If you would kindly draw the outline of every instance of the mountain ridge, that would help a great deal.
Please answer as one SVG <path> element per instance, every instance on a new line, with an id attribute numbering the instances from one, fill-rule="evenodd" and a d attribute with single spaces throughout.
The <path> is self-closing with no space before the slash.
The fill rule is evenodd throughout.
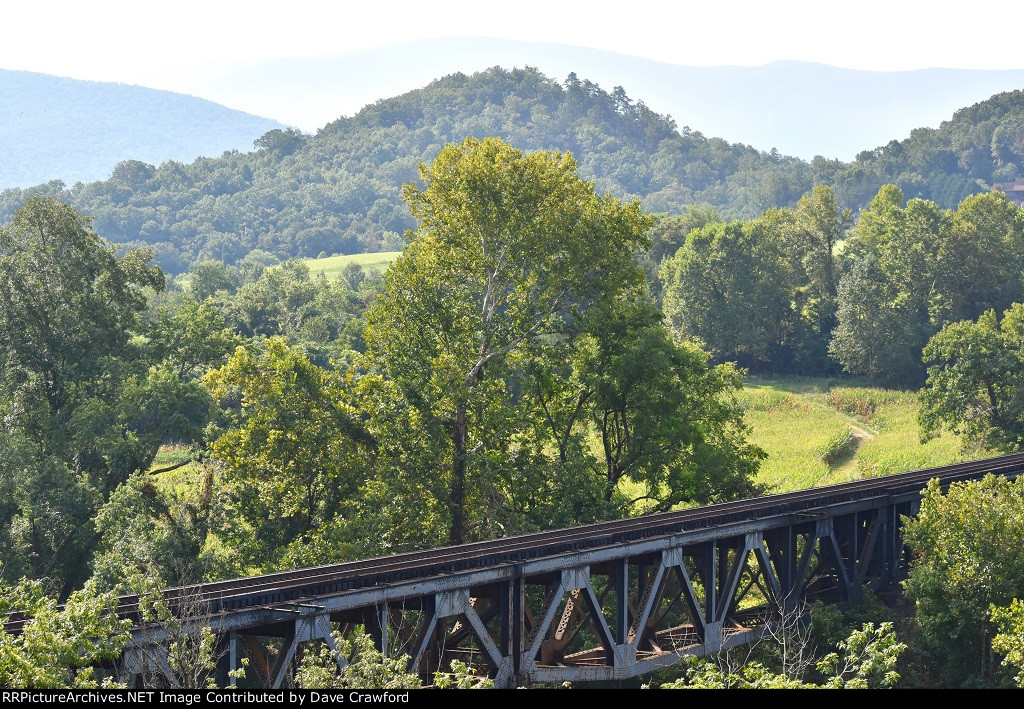
<path id="1" fill-rule="evenodd" d="M 815 155 L 852 161 L 857 151 L 873 148 L 923 125 L 935 127 L 957 109 L 1006 90 L 1024 88 L 1024 70 L 969 70 L 938 68 L 891 72 L 857 70 L 788 59 L 754 67 L 730 65 L 700 67 L 672 64 L 588 47 L 476 37 L 451 37 L 398 43 L 385 47 L 309 57 L 219 66 L 197 91 L 222 103 L 269 115 L 312 132 L 340 116 L 350 116 L 375 101 L 422 87 L 438 77 L 458 72 L 470 74 L 497 66 L 505 68 L 531 66 L 562 82 L 571 71 L 606 88 L 624 86 L 632 96 L 642 97 L 655 112 L 672 116 L 680 125 L 728 140 L 811 160 Z"/>
<path id="2" fill-rule="evenodd" d="M 637 198 L 647 212 L 681 213 L 696 202 L 712 205 L 726 218 L 753 218 L 770 207 L 791 206 L 817 183 L 831 184 L 842 207 L 864 207 L 884 183 L 896 183 L 908 198 L 927 197 L 948 208 L 997 181 L 1016 179 L 1024 165 L 1024 91 L 1005 92 L 959 110 L 937 128 L 917 128 L 902 140 L 893 139 L 878 148 L 862 150 L 851 163 L 817 157 L 810 162 L 701 134 L 655 112 L 617 86 L 610 93 L 591 81 L 572 75 L 562 84 L 534 69 L 494 69 L 469 75 L 457 73 L 432 81 L 425 87 L 368 105 L 354 116 L 338 118 L 313 135 L 278 128 L 263 135 L 252 152 L 234 152 L 185 164 L 170 160 L 156 166 L 137 160 L 123 161 L 108 180 L 71 186 L 54 183 L 0 192 L 0 219 L 5 219 L 31 194 L 56 194 L 93 219 L 98 233 L 125 246 L 152 246 L 164 268 L 175 273 L 204 258 L 236 262 L 255 247 L 284 258 L 398 249 L 403 231 L 415 225 L 401 199 L 401 184 L 418 179 L 418 164 L 431 162 L 445 144 L 497 135 L 521 150 L 551 149 L 572 152 L 584 178 L 594 180 L 597 191 L 628 199 Z"/>
<path id="3" fill-rule="evenodd" d="M 167 160 L 190 160 L 203 155 L 219 155 L 226 151 L 252 148 L 253 141 L 267 131 L 285 126 L 276 121 L 242 112 L 196 96 L 128 84 L 80 80 L 32 72 L 0 69 L 0 187 L 24 187 L 58 179 L 70 184 L 106 178 L 119 161 L 133 159 L 159 164 Z"/>

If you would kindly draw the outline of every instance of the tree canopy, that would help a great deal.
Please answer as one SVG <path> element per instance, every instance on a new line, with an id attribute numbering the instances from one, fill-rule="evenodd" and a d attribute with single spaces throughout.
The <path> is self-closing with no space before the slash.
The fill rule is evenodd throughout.
<path id="1" fill-rule="evenodd" d="M 934 679 L 947 686 L 971 686 L 998 680 L 999 668 L 991 651 L 993 627 L 990 623 L 990 606 L 1004 607 L 1024 594 L 1024 557 L 1020 552 L 1024 539 L 1024 478 L 1013 480 L 990 475 L 982 480 L 952 484 L 944 495 L 937 480 L 932 480 L 925 489 L 919 514 L 906 522 L 905 540 L 915 553 L 909 576 L 904 585 L 907 596 L 915 602 L 916 650 L 934 674 Z"/>
<path id="2" fill-rule="evenodd" d="M 672 469 L 700 477 L 709 473 L 679 464 L 679 458 L 719 449 L 733 451 L 707 468 L 713 477 L 735 474 L 744 482 L 755 468 L 759 451 L 745 444 L 738 410 L 715 404 L 739 383 L 723 370 L 708 374 L 706 356 L 672 343 L 656 320 L 627 314 L 644 312 L 643 273 L 634 252 L 649 245 L 644 235 L 650 224 L 637 205 L 595 195 L 593 185 L 578 178 L 575 160 L 561 153 L 523 153 L 496 139 L 468 139 L 459 146 L 448 146 L 431 166 L 422 168 L 423 186 L 409 185 L 405 194 L 420 225 L 403 256 L 389 270 L 383 292 L 367 315 L 367 359 L 389 384 L 394 407 L 411 409 L 415 415 L 387 417 L 380 425 L 408 425 L 414 429 L 382 438 L 417 442 L 420 452 L 391 455 L 419 461 L 417 489 L 436 501 L 449 544 L 522 526 L 533 515 L 547 515 L 535 491 L 554 485 L 569 500 L 589 493 L 611 503 L 619 481 L 627 474 L 646 483 L 650 497 L 666 500 L 694 499 L 704 483 L 691 481 L 689 498 L 683 478 L 664 477 Z M 683 399 L 659 399 L 651 387 L 684 393 L 690 388 L 705 405 L 685 407 Z M 603 463 L 598 463 L 585 436 L 592 415 L 602 438 Z M 553 443 L 560 453 L 554 462 L 546 454 Z M 747 481 L 725 493 L 750 489 Z M 688 437 L 680 435 L 684 426 L 694 427 Z M 705 387 L 692 386 L 705 376 Z M 671 439 L 677 447 L 662 448 Z"/>

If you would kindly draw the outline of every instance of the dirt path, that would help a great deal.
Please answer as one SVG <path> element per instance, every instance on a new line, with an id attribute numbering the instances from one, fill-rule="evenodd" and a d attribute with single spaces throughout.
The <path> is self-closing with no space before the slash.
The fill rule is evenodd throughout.
<path id="1" fill-rule="evenodd" d="M 853 480 L 857 469 L 857 453 L 865 441 L 875 438 L 876 434 L 863 428 L 859 425 L 855 423 L 850 423 L 851 434 L 857 442 L 852 454 L 843 464 L 834 469 L 833 474 L 844 479 Z"/>

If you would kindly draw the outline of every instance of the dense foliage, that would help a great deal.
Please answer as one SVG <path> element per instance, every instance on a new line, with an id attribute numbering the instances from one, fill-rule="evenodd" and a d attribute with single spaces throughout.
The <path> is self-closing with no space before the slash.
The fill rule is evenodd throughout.
<path id="1" fill-rule="evenodd" d="M 800 199 L 796 209 L 770 209 L 753 221 L 724 223 L 710 220 L 690 232 L 672 257 L 662 261 L 659 273 L 663 308 L 668 323 L 677 336 L 699 338 L 719 360 L 736 360 L 754 370 L 827 372 L 834 368 L 825 351 L 836 321 L 838 268 L 836 248 L 851 219 L 849 211 L 838 208 L 832 189 L 820 184 Z"/>
<path id="2" fill-rule="evenodd" d="M 929 341 L 924 351 L 924 362 L 929 365 L 927 382 L 922 394 L 921 425 L 928 435 L 947 427 L 960 435 L 968 442 L 984 445 L 996 450 L 1016 451 L 1024 441 L 1024 305 L 1015 302 L 999 319 L 994 310 L 987 311 L 976 321 L 962 321 L 947 325 Z"/>
<path id="3" fill-rule="evenodd" d="M 866 374 L 876 380 L 915 385 L 922 383 L 925 373 L 921 358 L 925 343 L 945 324 L 965 319 L 974 319 L 992 307 L 1002 311 L 1024 294 L 1024 216 L 1004 195 L 995 192 L 967 197 L 954 211 L 942 209 L 933 202 L 913 198 L 904 204 L 904 195 L 897 187 L 885 185 L 860 217 L 843 254 L 844 271 L 839 287 L 838 323 L 830 348 L 833 355 L 851 373 Z"/>
<path id="4" fill-rule="evenodd" d="M 979 481 L 952 484 L 944 496 L 936 479 L 930 482 L 924 493 L 920 514 L 906 523 L 906 542 L 915 551 L 910 576 L 904 584 L 907 596 L 916 602 L 915 652 L 937 681 L 947 686 L 970 686 L 1000 680 L 1000 669 L 992 650 L 994 628 L 990 621 L 990 606 L 1006 607 L 1015 599 L 1024 598 L 1024 557 L 1020 553 L 1024 540 L 1024 477 L 1011 482 L 1003 477 L 989 476 Z"/>
<path id="5" fill-rule="evenodd" d="M 800 199 L 795 209 L 771 209 L 752 221 L 708 221 L 689 232 L 675 254 L 661 262 L 658 284 L 665 318 L 677 337 L 699 339 L 719 361 L 738 361 L 755 371 L 833 373 L 841 369 L 892 385 L 920 385 L 926 375 L 921 353 L 930 338 L 947 324 L 977 317 L 990 308 L 1004 310 L 1024 295 L 1024 215 L 1003 194 L 996 192 L 968 196 L 953 211 L 917 198 L 905 203 L 903 193 L 895 185 L 884 185 L 853 226 L 850 212 L 839 208 L 832 189 L 821 184 Z M 661 221 L 656 230 L 662 243 L 675 237 L 669 226 L 680 217 Z"/>
<path id="6" fill-rule="evenodd" d="M 684 132 L 626 97 L 571 77 L 561 86 L 531 70 L 455 76 L 329 125 L 316 137 L 274 130 L 256 142 L 258 151 L 185 165 L 122 163 L 111 180 L 61 193 L 98 215 L 97 225 L 129 245 L 118 249 L 94 232 L 92 222 L 55 197 L 31 196 L 0 230 L 0 574 L 42 580 L 67 600 L 88 581 L 115 589 L 140 570 L 158 585 L 323 563 L 750 496 L 763 451 L 752 444 L 737 393 L 742 370 L 854 373 L 904 385 L 924 382 L 921 421 L 926 436 L 949 427 L 971 444 L 1013 451 L 1024 439 L 1021 406 L 1024 215 L 1000 193 L 971 194 L 951 210 L 886 183 L 854 220 L 842 181 L 810 187 L 806 165 Z M 949 685 L 1001 680 L 994 648 L 1017 663 L 1016 615 L 1024 569 L 1015 569 L 1022 534 L 1020 484 L 991 479 L 942 494 L 932 485 L 906 539 L 919 551 L 906 591 L 918 603 L 914 655 Z M 886 629 L 865 628 L 818 668 L 838 686 L 890 685 L 900 646 Z M 352 266 L 337 280 L 311 276 L 307 265 L 286 257 L 403 244 L 396 232 L 406 228 L 407 247 L 382 279 Z M 703 665 L 690 668 L 691 684 L 798 687 L 805 680 L 753 664 L 738 674 Z M 517 144 L 546 145 L 556 137 L 582 159 L 561 151 L 524 152 L 495 137 L 448 142 L 446 134 L 512 133 Z M 997 118 L 1013 101 L 1000 99 L 988 118 L 1004 175 L 1015 148 Z M 309 660 L 310 682 L 345 685 L 327 651 Z M 398 208 L 396 187 L 422 159 L 436 156 L 402 192 L 412 216 Z M 42 587 L 22 580 L 10 597 L 42 607 Z M 827 461 L 857 442 L 846 428 L 818 454 Z M 381 671 L 368 647 L 350 656 L 368 681 Z M 11 682 L 82 683 L 63 659 L 57 678 Z M 167 279 L 143 243 L 181 275 Z M 13 208 L 27 193 L 6 192 L 0 208 Z M 680 212 L 648 216 L 643 207 Z"/>

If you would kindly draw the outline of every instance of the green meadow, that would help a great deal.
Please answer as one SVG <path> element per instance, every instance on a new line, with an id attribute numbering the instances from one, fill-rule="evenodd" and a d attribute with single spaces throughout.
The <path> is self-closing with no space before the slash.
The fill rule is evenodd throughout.
<path id="1" fill-rule="evenodd" d="M 948 432 L 922 443 L 916 418 L 919 406 L 916 393 L 861 386 L 855 380 L 793 377 L 749 377 L 739 398 L 745 409 L 753 440 L 769 454 L 759 472 L 759 480 L 770 492 L 780 492 L 890 474 L 941 465 L 985 455 L 987 451 L 964 451 L 956 438 Z"/>
<path id="2" fill-rule="evenodd" d="M 402 251 L 393 251 L 391 252 L 367 253 L 333 256 L 315 259 L 305 259 L 304 263 L 308 266 L 312 277 L 322 272 L 328 279 L 334 279 L 340 276 L 344 268 L 352 263 L 362 266 L 365 272 L 383 272 L 400 255 Z"/>

